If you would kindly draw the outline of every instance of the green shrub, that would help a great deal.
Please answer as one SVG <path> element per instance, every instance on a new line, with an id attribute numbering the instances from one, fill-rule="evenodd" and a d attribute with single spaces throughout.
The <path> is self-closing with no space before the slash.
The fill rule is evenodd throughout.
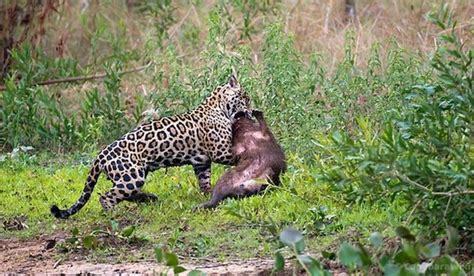
<path id="1" fill-rule="evenodd" d="M 334 252 L 324 251 L 320 254 L 326 259 L 333 261 L 337 259 L 349 272 L 361 272 L 365 275 L 380 274 L 382 271 L 384 275 L 467 275 L 463 268 L 454 258 L 449 255 L 458 242 L 458 235 L 455 229 L 447 228 L 446 244 L 444 245 L 439 241 L 429 243 L 425 241 L 418 240 L 407 228 L 400 226 L 394 229 L 398 237 L 396 246 L 392 245 L 394 240 L 387 242 L 381 234 L 377 232 L 372 233 L 368 239 L 369 247 L 365 246 L 366 242 L 361 242 L 354 245 L 344 241 L 340 247 L 337 256 Z M 300 267 L 310 275 L 331 275 L 318 260 L 309 255 L 304 254 L 305 244 L 302 232 L 292 229 L 285 229 L 279 234 L 280 247 L 275 253 L 275 271 L 283 271 L 285 264 L 284 251 L 289 251 L 289 255 L 293 258 L 295 267 Z M 471 268 L 467 265 L 468 273 Z"/>
<path id="2" fill-rule="evenodd" d="M 349 201 L 388 200 L 399 196 L 403 198 L 411 209 L 410 217 L 417 223 L 430 230 L 428 234 L 435 235 L 448 224 L 457 227 L 472 241 L 472 223 L 474 216 L 472 211 L 474 188 L 473 122 L 474 114 L 474 95 L 472 91 L 472 62 L 474 55 L 472 49 L 465 49 L 455 32 L 455 25 L 450 20 L 445 9 L 441 14 L 444 18 L 431 15 L 433 22 L 444 29 L 444 33 L 440 38 L 440 46 L 433 57 L 431 65 L 436 72 L 434 79 L 430 82 L 414 85 L 408 90 L 403 90 L 404 101 L 400 107 L 393 109 L 380 132 L 372 127 L 368 119 L 359 118 L 357 133 L 352 137 L 346 132 L 334 132 L 330 138 L 321 137 L 319 144 L 321 151 L 317 158 L 320 168 L 321 179 L 334 183 L 334 189 L 345 192 Z"/>
<path id="3" fill-rule="evenodd" d="M 105 90 L 102 94 L 98 88 L 94 88 L 87 92 L 86 97 L 82 105 L 80 120 L 80 126 L 78 130 L 78 135 L 82 144 L 92 143 L 94 145 L 99 145 L 102 143 L 107 143 L 119 137 L 128 131 L 132 126 L 130 118 L 126 116 L 124 104 L 124 99 L 121 95 L 121 87 L 120 89 L 122 63 L 119 60 L 114 62 L 106 63 L 104 67 L 107 75 L 104 80 L 104 86 Z"/>
<path id="4" fill-rule="evenodd" d="M 13 51 L 11 55 L 14 72 L 5 81 L 5 90 L 0 95 L 0 140 L 7 150 L 23 145 L 32 146 L 51 146 L 56 147 L 60 145 L 69 146 L 75 142 L 75 121 L 66 115 L 59 99 L 55 94 L 49 93 L 42 87 L 35 85 L 35 83 L 50 78 L 68 77 L 79 73 L 76 62 L 66 59 L 49 59 L 38 50 L 32 51 L 28 44 Z"/>
<path id="5" fill-rule="evenodd" d="M 283 25 L 277 20 L 265 26 L 260 62 L 254 63 L 250 46 L 237 44 L 226 36 L 226 20 L 213 11 L 209 15 L 209 30 L 205 49 L 199 56 L 199 62 L 189 59 L 183 59 L 173 42 L 169 41 L 167 49 L 157 50 L 158 45 L 146 44 L 142 59 L 148 59 L 153 51 L 156 72 L 152 78 L 154 89 L 145 95 L 137 93 L 132 97 L 136 105 L 131 109 L 125 105 L 125 96 L 121 91 L 121 70 L 127 61 L 136 59 L 136 49 L 133 53 L 123 49 L 127 44 L 117 34 L 106 31 L 114 24 L 108 21 L 98 20 L 95 31 L 91 34 L 95 41 L 111 41 L 111 55 L 98 54 L 96 62 L 105 61 L 106 78 L 103 85 L 95 85 L 83 94 L 75 95 L 73 101 L 63 102 L 58 95 L 62 92 L 53 87 L 33 88 L 35 93 L 27 92 L 34 83 L 52 77 L 64 77 L 80 73 L 75 61 L 67 59 L 55 59 L 54 64 L 43 54 L 31 54 L 27 48 L 16 54 L 12 67 L 14 76 L 0 101 L 3 115 L 0 136 L 9 149 L 24 143 L 38 148 L 46 144 L 50 147 L 68 149 L 92 150 L 121 136 L 138 122 L 143 111 L 152 108 L 158 111 L 158 116 L 167 116 L 192 109 L 196 106 L 215 88 L 226 81 L 233 69 L 237 69 L 239 80 L 244 88 L 251 96 L 255 108 L 264 110 L 272 128 L 287 151 L 295 152 L 300 156 L 310 156 L 315 150 L 314 137 L 336 128 L 353 129 L 356 116 L 368 116 L 376 122 L 382 121 L 386 109 L 400 104 L 399 91 L 424 78 L 421 62 L 392 43 L 385 68 L 376 43 L 366 69 L 355 66 L 354 39 L 352 33 L 347 36 L 345 57 L 334 74 L 330 73 L 317 53 L 311 55 L 308 61 L 295 47 L 292 36 L 283 31 Z M 236 16 L 270 12 L 270 6 L 263 5 L 255 10 L 237 1 Z M 144 7 L 146 14 L 160 12 L 171 13 L 173 9 L 168 2 L 161 6 L 150 0 Z M 75 106 L 79 100 L 80 105 L 79 112 Z M 215 9 L 220 10 L 225 6 L 219 5 Z M 292 142 L 297 136 L 299 143 Z M 22 80 L 17 84 L 13 81 L 18 79 Z M 19 108 L 23 102 L 27 107 Z"/>

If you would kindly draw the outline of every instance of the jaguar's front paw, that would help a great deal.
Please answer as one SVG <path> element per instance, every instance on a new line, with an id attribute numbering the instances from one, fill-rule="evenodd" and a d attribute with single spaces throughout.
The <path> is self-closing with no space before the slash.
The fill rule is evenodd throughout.
<path id="1" fill-rule="evenodd" d="M 200 187 L 201 192 L 205 195 L 211 194 L 212 192 L 212 188 L 209 184 L 209 186 L 204 186 Z"/>

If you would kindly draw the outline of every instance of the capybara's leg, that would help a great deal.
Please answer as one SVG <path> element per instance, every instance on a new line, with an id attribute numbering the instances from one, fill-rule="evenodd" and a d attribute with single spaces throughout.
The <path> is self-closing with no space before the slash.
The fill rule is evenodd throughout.
<path id="1" fill-rule="evenodd" d="M 212 193 L 212 197 L 210 201 L 207 202 L 194 207 L 193 210 L 194 211 L 201 209 L 212 209 L 216 207 L 219 203 L 221 201 L 228 195 L 228 188 L 226 183 L 222 182 L 218 182 L 214 188 Z"/>
<path id="2" fill-rule="evenodd" d="M 262 180 L 256 180 L 252 179 L 243 182 L 239 184 L 232 183 L 218 182 L 214 188 L 212 197 L 210 201 L 197 206 L 192 210 L 205 209 L 210 209 L 214 208 L 223 200 L 228 197 L 239 198 L 250 196 L 256 194 L 265 189 L 268 185 Z"/>

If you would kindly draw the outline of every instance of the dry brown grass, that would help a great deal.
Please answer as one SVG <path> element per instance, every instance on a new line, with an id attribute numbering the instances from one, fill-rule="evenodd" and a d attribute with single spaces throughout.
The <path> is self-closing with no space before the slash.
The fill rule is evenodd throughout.
<path id="1" fill-rule="evenodd" d="M 373 1 L 363 0 L 357 1 L 357 18 L 355 22 L 344 23 L 343 1 L 337 0 L 315 1 L 317 4 L 300 3 L 288 20 L 289 30 L 295 34 L 297 47 L 306 54 L 315 51 L 321 52 L 325 56 L 332 57 L 332 65 L 344 55 L 344 39 L 348 30 L 353 30 L 355 34 L 356 50 L 357 58 L 365 61 L 370 51 L 371 45 L 376 42 L 380 43 L 385 47 L 393 37 L 401 47 L 412 50 L 421 54 L 428 53 L 436 47 L 435 38 L 439 32 L 433 25 L 426 20 L 426 15 L 444 1 L 430 1 L 418 0 L 414 1 L 404 0 L 395 0 Z M 464 1 L 452 0 L 446 2 L 452 7 L 461 34 L 465 40 L 470 40 L 472 36 L 473 18 L 474 10 L 473 1 L 469 0 Z"/>
<path id="2" fill-rule="evenodd" d="M 230 46 L 234 45 L 249 44 L 253 50 L 252 60 L 259 62 L 265 26 L 276 20 L 280 20 L 289 34 L 294 36 L 295 44 L 303 58 L 314 52 L 321 54 L 327 70 L 331 73 L 344 55 L 345 38 L 348 32 L 353 33 L 355 46 L 353 50 L 357 64 L 365 64 L 374 43 L 380 43 L 382 58 L 392 38 L 401 46 L 422 56 L 429 55 L 436 46 L 435 38 L 440 31 L 432 24 L 426 20 L 426 15 L 444 2 L 449 4 L 458 23 L 457 30 L 468 46 L 472 47 L 474 5 L 473 0 L 430 1 L 426 0 L 356 0 L 356 21 L 350 22 L 345 21 L 343 0 L 287 0 L 274 4 L 278 7 L 276 13 L 258 13 L 251 21 L 256 30 L 251 39 L 239 39 L 242 14 L 228 4 L 228 9 L 234 20 L 225 38 Z M 63 1 L 57 12 L 49 18 L 39 44 L 50 56 L 73 57 L 85 68 L 96 72 L 101 70 L 101 58 L 110 55 L 112 51 L 111 39 L 125 37 L 123 47 L 127 49 L 136 49 L 141 54 L 150 49 L 146 47 L 147 42 L 155 40 L 153 25 L 157 19 L 139 12 L 136 6 L 128 6 L 132 1 L 112 0 L 108 1 L 88 0 L 79 1 Z M 168 28 L 169 39 L 164 45 L 172 43 L 180 55 L 189 63 L 199 62 L 200 58 L 199 54 L 204 48 L 208 30 L 208 15 L 218 1 L 208 0 L 197 6 L 184 0 L 173 4 L 176 8 L 173 13 L 176 22 Z M 142 83 L 150 81 L 148 76 L 143 74 L 124 88 L 136 91 Z M 185 33 L 190 26 L 197 27 L 199 39 L 193 44 L 186 40 Z M 132 67 L 145 62 L 141 60 L 127 61 L 127 67 Z M 152 49 L 151 56 L 162 50 Z"/>
<path id="3" fill-rule="evenodd" d="M 347 34 L 351 32 L 354 37 L 354 52 L 357 65 L 365 64 L 374 43 L 381 43 L 380 52 L 382 57 L 386 56 L 386 50 L 391 40 L 395 40 L 398 45 L 423 57 L 429 56 L 436 47 L 435 38 L 440 32 L 434 25 L 426 20 L 426 15 L 444 2 L 449 4 L 458 23 L 457 31 L 465 41 L 468 47 L 472 47 L 473 28 L 474 0 L 429 1 L 425 0 L 356 0 L 356 20 L 352 22 L 345 20 L 343 0 L 287 0 L 275 3 L 277 12 L 258 13 L 251 21 L 256 30 L 250 39 L 240 39 L 240 24 L 242 24 L 242 14 L 230 5 L 226 5 L 233 18 L 230 29 L 226 34 L 227 50 L 242 44 L 249 44 L 253 51 L 251 59 L 258 63 L 262 53 L 261 49 L 266 25 L 277 20 L 281 21 L 287 33 L 294 37 L 295 44 L 303 59 L 316 52 L 321 54 L 326 70 L 331 73 L 344 56 L 344 47 Z M 90 74 L 102 71 L 102 59 L 112 54 L 111 38 L 123 38 L 123 47 L 129 50 L 136 49 L 141 56 L 147 51 L 152 59 L 165 49 L 148 48 L 146 43 L 155 40 L 153 25 L 157 19 L 139 12 L 136 6 L 127 6 L 127 1 L 111 0 L 107 1 L 90 0 L 62 1 L 57 13 L 53 14 L 46 23 L 39 45 L 52 57 L 73 57 Z M 165 45 L 173 44 L 184 61 L 192 66 L 202 62 L 200 53 L 204 48 L 209 28 L 208 15 L 218 1 L 214 0 L 205 0 L 199 6 L 185 1 L 174 3 L 176 8 L 173 12 L 176 21 L 168 29 L 169 38 Z M 166 87 L 166 78 L 162 84 L 154 82 L 152 77 L 167 68 L 157 67 L 151 70 L 126 76 L 122 82 L 122 90 L 127 98 L 127 105 L 133 109 L 134 97 L 137 93 L 144 94 L 156 90 L 156 85 Z M 101 81 L 59 88 L 64 101 L 80 103 L 85 91 L 101 85 Z M 197 27 L 199 40 L 192 43 L 186 40 L 185 32 L 190 26 Z M 125 67 L 139 66 L 147 62 L 142 59 L 127 61 Z M 73 112 L 79 105 L 71 104 Z"/>

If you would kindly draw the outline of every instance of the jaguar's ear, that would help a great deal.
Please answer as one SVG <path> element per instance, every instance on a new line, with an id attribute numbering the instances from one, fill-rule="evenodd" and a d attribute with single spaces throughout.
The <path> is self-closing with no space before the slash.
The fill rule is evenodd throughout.
<path id="1" fill-rule="evenodd" d="M 235 73 L 233 73 L 230 77 L 228 81 L 229 86 L 232 88 L 239 88 L 239 84 Z"/>

